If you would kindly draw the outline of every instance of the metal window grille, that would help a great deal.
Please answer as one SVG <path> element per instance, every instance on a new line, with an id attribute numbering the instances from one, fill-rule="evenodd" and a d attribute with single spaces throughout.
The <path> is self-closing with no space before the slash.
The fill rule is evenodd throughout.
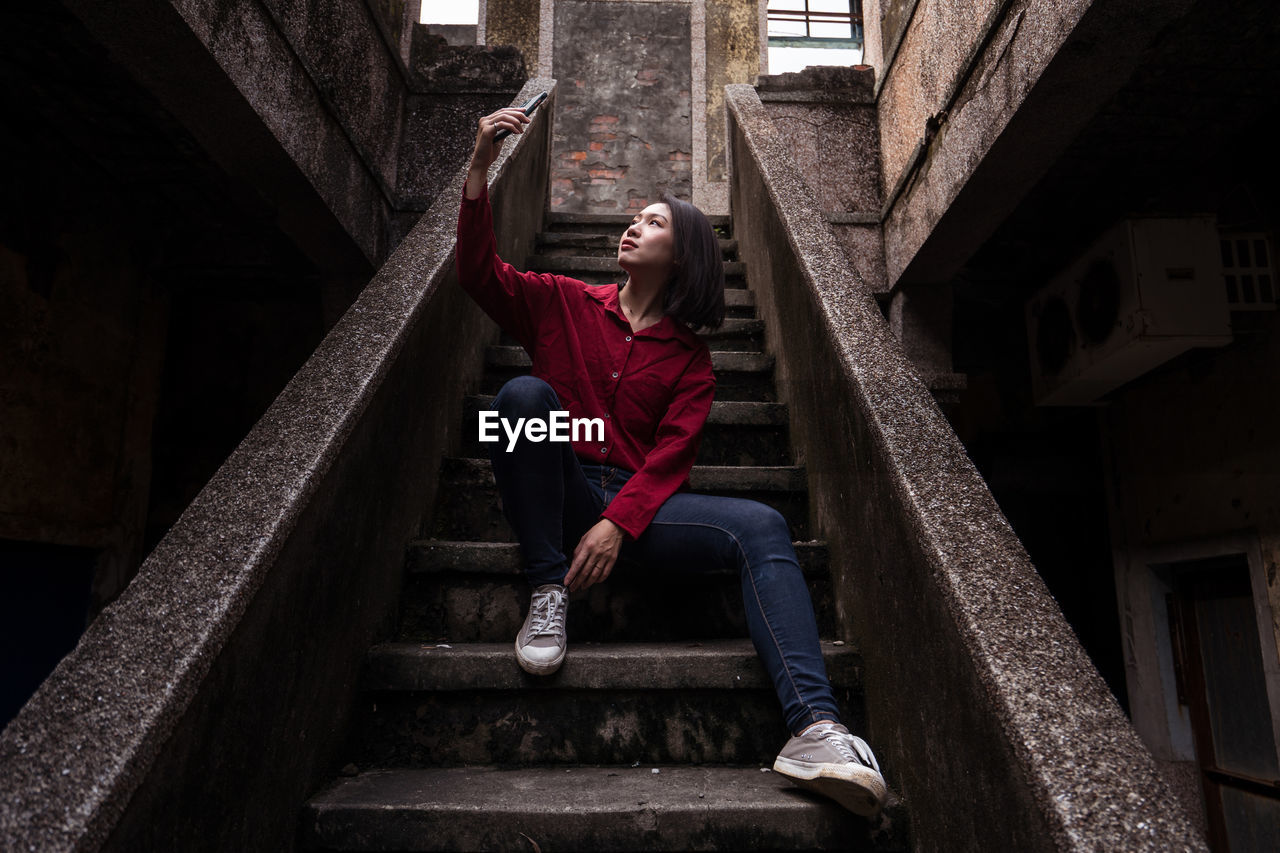
<path id="1" fill-rule="evenodd" d="M 861 0 L 769 0 L 767 11 L 769 45 L 775 47 L 831 47 L 836 48 L 861 47 L 863 42 L 863 24 Z"/>
<path id="2" fill-rule="evenodd" d="M 1266 310 L 1275 308 L 1277 295 L 1271 260 L 1271 249 L 1267 235 L 1260 232 L 1220 233 L 1220 247 L 1227 300 L 1231 310 Z"/>

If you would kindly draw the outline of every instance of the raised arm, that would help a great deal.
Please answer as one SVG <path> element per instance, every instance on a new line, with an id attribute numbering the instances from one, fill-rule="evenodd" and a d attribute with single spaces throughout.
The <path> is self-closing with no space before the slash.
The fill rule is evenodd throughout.
<path id="1" fill-rule="evenodd" d="M 501 147 L 503 141 L 493 142 L 493 136 L 499 129 L 508 128 L 520 133 L 530 118 L 517 108 L 505 108 L 480 119 L 476 142 L 462 197 L 458 223 L 455 262 L 459 284 L 502 329 L 510 334 L 532 355 L 538 325 L 543 314 L 556 295 L 556 283 L 553 275 L 519 271 L 498 257 L 493 229 L 493 217 L 487 190 L 487 171 Z"/>

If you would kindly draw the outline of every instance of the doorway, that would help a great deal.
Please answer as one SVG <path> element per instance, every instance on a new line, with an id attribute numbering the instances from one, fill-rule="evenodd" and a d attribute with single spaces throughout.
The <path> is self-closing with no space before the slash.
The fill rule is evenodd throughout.
<path id="1" fill-rule="evenodd" d="M 1211 849 L 1219 853 L 1280 850 L 1280 758 L 1277 753 L 1276 706 L 1268 688 L 1258 616 L 1246 554 L 1235 553 L 1163 565 L 1172 584 L 1165 596 L 1179 705 L 1188 706 Z"/>

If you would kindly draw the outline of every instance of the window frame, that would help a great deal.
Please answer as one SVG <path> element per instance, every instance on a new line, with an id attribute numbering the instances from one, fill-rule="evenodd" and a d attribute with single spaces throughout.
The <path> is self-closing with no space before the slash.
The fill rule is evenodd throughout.
<path id="1" fill-rule="evenodd" d="M 848 0 L 849 11 L 845 13 L 809 10 L 809 0 L 776 0 L 780 4 L 789 8 L 770 8 L 771 4 L 766 5 L 766 22 L 783 21 L 791 23 L 804 23 L 806 35 L 802 36 L 787 35 L 783 36 L 767 35 L 767 47 L 853 48 L 862 50 L 864 41 L 862 7 L 861 0 Z M 851 37 L 828 37 L 808 35 L 813 23 L 840 23 L 849 22 L 851 29 Z M 801 4 L 801 9 L 792 8 Z"/>

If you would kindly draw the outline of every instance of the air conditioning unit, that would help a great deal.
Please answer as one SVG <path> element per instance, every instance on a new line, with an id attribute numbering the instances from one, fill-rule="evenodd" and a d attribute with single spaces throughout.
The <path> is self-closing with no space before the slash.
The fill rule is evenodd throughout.
<path id="1" fill-rule="evenodd" d="M 1102 395 L 1193 347 L 1220 346 L 1231 343 L 1230 313 L 1223 286 L 1223 271 L 1215 216 L 1122 218 L 1024 305 L 1030 352 L 1033 398 L 1037 405 L 1091 405 Z"/>

